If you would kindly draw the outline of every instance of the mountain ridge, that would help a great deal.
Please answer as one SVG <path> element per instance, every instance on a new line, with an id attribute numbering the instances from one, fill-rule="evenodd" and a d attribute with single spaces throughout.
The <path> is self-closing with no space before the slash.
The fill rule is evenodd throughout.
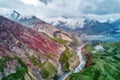
<path id="1" fill-rule="evenodd" d="M 21 24 L 6 18 L 2 16 L 0 16 L 0 47 L 1 45 L 0 51 L 0 55 L 4 57 L 5 56 L 9 57 L 13 56 L 13 59 L 15 56 L 15 61 L 17 58 L 17 62 L 18 60 L 23 63 L 26 69 L 26 72 L 22 75 L 18 75 L 22 77 L 22 78 L 26 78 L 25 74 L 28 75 L 32 74 L 30 75 L 32 76 L 27 76 L 27 79 L 24 80 L 30 80 L 30 77 L 34 78 L 34 80 L 39 79 L 50 79 L 54 77 L 55 75 L 59 76 L 66 72 L 67 71 L 69 71 L 73 69 L 79 64 L 79 60 L 72 48 L 72 47 L 70 49 L 70 45 L 72 46 L 71 41 L 61 40 L 63 39 L 53 37 L 53 38 L 48 37 L 50 36 L 45 35 L 42 33 L 32 29 L 32 28 L 21 25 Z M 2 76 L 0 78 L 3 80 L 5 79 L 3 78 L 9 79 L 9 78 L 13 79 L 15 77 L 10 75 L 14 72 L 9 70 L 5 74 L 5 76 L 0 75 Z M 13 74 L 15 75 L 19 72 L 17 72 L 16 71 L 16 67 L 15 65 L 20 63 L 19 62 L 12 66 L 12 67 L 15 66 L 14 73 L 15 72 L 17 73 Z M 56 36 L 59 34 L 65 34 L 60 32 L 55 32 L 54 36 L 55 35 Z M 4 66 L 2 66 L 2 68 L 6 70 Z M 22 79 L 18 77 L 17 80 Z M 31 74 L 27 74 L 28 71 Z M 64 57 L 66 57 L 65 60 L 64 62 Z M 66 33 L 65 33 L 66 37 L 67 36 Z M 68 44 L 69 41 L 70 44 Z M 73 45 L 74 47 L 76 46 L 74 45 Z M 11 60 L 6 61 L 7 62 Z M 75 64 L 74 62 L 75 60 Z M 2 64 L 4 65 L 4 63 Z M 2 72 L 1 74 L 3 74 Z M 3 54 L 4 53 L 6 54 Z M 9 75 L 8 73 L 9 72 Z"/>

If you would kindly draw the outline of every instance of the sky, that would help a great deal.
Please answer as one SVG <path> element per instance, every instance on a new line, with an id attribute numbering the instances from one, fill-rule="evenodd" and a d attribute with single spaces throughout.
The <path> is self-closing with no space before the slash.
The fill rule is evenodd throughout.
<path id="1" fill-rule="evenodd" d="M 74 17 L 78 16 L 78 17 L 82 14 L 89 14 L 102 15 L 113 14 L 120 13 L 120 0 L 0 0 L 0 8 L 5 8 L 18 11 L 19 12 L 22 14 L 27 15 L 35 15 L 41 17 L 48 17 L 59 16 L 63 16 L 68 17 L 66 16 Z"/>

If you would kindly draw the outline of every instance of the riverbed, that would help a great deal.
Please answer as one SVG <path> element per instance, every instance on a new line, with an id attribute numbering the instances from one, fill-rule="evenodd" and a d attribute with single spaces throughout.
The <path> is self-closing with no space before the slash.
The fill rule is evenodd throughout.
<path id="1" fill-rule="evenodd" d="M 66 73 L 59 78 L 59 80 L 64 80 L 72 73 L 76 73 L 81 71 L 85 66 L 86 62 L 81 52 L 81 49 L 85 46 L 83 45 L 82 45 L 78 47 L 77 50 L 77 56 L 79 57 L 80 63 L 74 70 Z"/>

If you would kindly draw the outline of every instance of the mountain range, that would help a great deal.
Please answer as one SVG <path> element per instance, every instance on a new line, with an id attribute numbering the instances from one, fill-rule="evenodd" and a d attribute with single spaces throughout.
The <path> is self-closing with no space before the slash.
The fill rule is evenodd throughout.
<path id="1" fill-rule="evenodd" d="M 105 41 L 109 39 L 110 41 L 114 40 L 115 41 L 119 41 L 120 39 L 118 38 L 120 35 L 119 36 L 120 29 L 119 24 L 120 26 L 119 14 L 113 15 L 115 14 L 111 15 L 98 16 L 94 15 L 80 15 L 82 16 L 78 18 L 68 17 L 53 17 L 41 18 L 44 20 L 42 20 L 39 18 L 35 16 L 24 16 L 17 12 L 18 11 L 13 11 L 6 9 L 1 9 L 2 13 L 0 14 L 12 20 L 23 24 L 23 25 L 28 26 L 32 28 L 34 27 L 32 26 L 34 26 L 37 31 L 41 31 L 40 30 L 45 33 L 48 32 L 46 33 L 50 36 L 52 36 L 54 32 L 62 30 L 62 33 L 68 32 L 69 34 L 76 35 L 79 37 L 84 34 L 85 34 L 84 37 L 85 39 L 84 40 L 88 39 L 89 40 L 90 38 L 90 41 L 94 39 L 94 40 L 98 40 L 99 39 L 104 41 L 105 39 Z M 36 27 L 33 25 L 38 24 L 40 24 L 41 23 L 37 23 L 40 19 L 40 22 L 45 23 L 43 22 L 47 22 L 48 23 L 44 25 L 44 28 L 42 24 L 41 27 L 37 28 L 37 25 Z M 60 34 L 58 35 L 56 36 L 59 37 L 57 36 L 68 39 L 67 36 L 62 37 L 63 35 L 64 34 Z M 55 26 L 56 28 L 52 27 Z M 52 25 L 54 26 L 51 26 Z M 101 36 L 103 37 L 100 37 Z"/>
<path id="2" fill-rule="evenodd" d="M 63 31 L 61 31 L 57 29 L 51 25 L 45 22 L 34 16 L 28 17 L 24 17 L 17 12 L 18 11 L 13 11 L 13 12 L 8 15 L 8 14 L 0 16 L 0 47 L 0 63 L 1 61 L 0 70 L 0 79 L 3 80 L 15 80 L 13 79 L 20 80 L 42 80 L 46 79 L 48 80 L 53 79 L 57 77 L 58 78 L 66 72 L 73 70 L 74 68 L 78 66 L 79 62 L 80 62 L 76 54 L 77 41 L 75 38 L 74 36 L 74 38 L 69 34 Z"/>
<path id="3" fill-rule="evenodd" d="M 92 41 L 96 40 L 105 41 L 118 41 L 116 42 L 120 41 L 120 37 L 119 39 L 120 35 L 119 33 L 120 31 L 120 20 L 118 15 L 117 19 L 116 20 L 114 15 L 114 18 L 114 20 L 110 19 L 113 15 L 112 15 L 110 16 L 109 17 L 110 18 L 105 18 L 106 19 L 99 17 L 98 18 L 98 19 L 94 17 L 92 17 L 96 19 L 92 19 L 92 18 L 90 19 L 89 17 L 75 18 L 58 17 L 56 18 L 46 18 L 45 21 L 55 26 L 57 29 L 65 31 L 71 34 L 76 35 L 79 37 L 82 37 L 82 40 L 84 37 L 84 40 L 91 40 L 89 41 L 93 40 Z M 104 17 L 106 17 L 105 15 Z"/>
<path id="4" fill-rule="evenodd" d="M 92 19 L 89 15 L 85 17 L 83 15 L 79 18 L 65 17 L 60 17 L 44 18 L 43 20 L 33 15 L 31 16 L 25 16 L 14 10 L 2 9 L 1 8 L 0 19 L 0 70 L 0 79 L 3 80 L 15 80 L 13 79 L 20 80 L 57 80 L 63 75 L 68 72 L 73 70 L 79 65 L 80 61 L 77 55 L 77 51 L 76 49 L 79 44 L 82 44 L 78 42 L 81 41 L 82 42 L 87 41 L 120 41 L 119 36 L 120 38 L 120 19 L 114 17 L 114 20 L 108 18 L 101 17 L 94 16 Z"/>
<path id="5" fill-rule="evenodd" d="M 120 26 L 119 14 L 114 14 L 101 16 L 91 15 L 90 14 L 86 15 L 80 15 L 82 16 L 78 18 L 68 17 L 52 17 L 42 18 L 42 20 L 39 18 L 35 16 L 25 16 L 16 11 L 14 11 L 6 9 L 1 9 L 1 11 L 0 15 L 4 15 L 3 16 L 8 18 L 12 20 L 23 24 L 23 25 L 28 26 L 32 28 L 34 27 L 32 26 L 34 26 L 37 31 L 41 31 L 46 33 L 46 31 L 49 36 L 52 36 L 54 32 L 57 31 L 63 30 L 62 31 L 62 33 L 68 32 L 70 34 L 80 36 L 83 34 L 87 35 L 83 37 L 87 38 L 88 40 L 92 38 L 96 40 L 96 39 L 101 38 L 101 40 L 109 40 L 107 39 L 112 40 L 119 41 L 120 39 L 118 38 L 120 35 L 119 36 L 120 29 L 119 24 Z M 41 23 L 42 21 L 42 23 L 47 22 L 47 26 L 45 23 L 44 28 L 42 24 L 41 27 L 37 28 L 37 26 L 35 27 L 34 25 L 36 24 L 40 24 L 40 23 L 36 23 L 40 20 Z M 61 34 L 57 36 L 61 37 L 64 35 L 62 34 L 61 36 Z M 64 36 L 67 40 L 68 39 L 66 35 L 66 37 Z M 102 35 L 104 37 L 98 37 Z M 52 27 L 55 26 L 56 28 Z M 42 28 L 43 30 L 41 30 Z M 52 35 L 50 35 L 51 33 Z M 54 26 L 51 26 L 52 25 Z"/>

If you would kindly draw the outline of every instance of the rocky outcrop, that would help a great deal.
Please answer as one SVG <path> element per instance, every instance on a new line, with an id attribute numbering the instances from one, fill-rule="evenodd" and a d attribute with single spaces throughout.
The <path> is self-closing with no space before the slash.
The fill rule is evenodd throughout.
<path id="1" fill-rule="evenodd" d="M 71 42 L 73 41 L 67 33 L 60 31 L 55 31 L 53 34 L 54 37 L 58 38 Z"/>
<path id="2" fill-rule="evenodd" d="M 71 70 L 71 71 L 77 67 L 80 62 L 78 57 L 76 56 L 72 56 L 68 61 L 68 62 L 70 66 L 69 65 L 69 70 Z"/>

